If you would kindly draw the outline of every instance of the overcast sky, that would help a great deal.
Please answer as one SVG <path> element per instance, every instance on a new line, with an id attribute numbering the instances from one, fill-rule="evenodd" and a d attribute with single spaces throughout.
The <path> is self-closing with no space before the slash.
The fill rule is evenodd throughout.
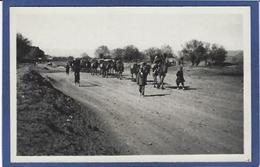
<path id="1" fill-rule="evenodd" d="M 175 53 L 180 49 L 184 43 L 192 39 L 196 39 L 213 43 L 217 43 L 223 45 L 226 49 L 231 50 L 243 49 L 243 16 L 236 10 L 233 12 L 229 9 L 222 8 L 222 10 L 208 10 L 209 8 L 204 10 L 197 8 L 173 8 L 164 8 L 20 8 L 16 8 L 15 14 L 16 18 L 16 31 L 21 33 L 32 41 L 33 45 L 38 46 L 48 54 L 55 56 L 70 56 L 68 55 L 79 56 L 83 51 L 92 56 L 96 48 L 101 45 L 106 45 L 111 49 L 132 44 L 136 46 L 141 50 L 151 47 L 160 47 L 168 43 L 173 49 Z"/>

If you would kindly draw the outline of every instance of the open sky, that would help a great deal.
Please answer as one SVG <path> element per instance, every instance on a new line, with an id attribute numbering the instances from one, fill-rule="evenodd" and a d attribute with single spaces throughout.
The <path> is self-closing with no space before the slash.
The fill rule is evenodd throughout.
<path id="1" fill-rule="evenodd" d="M 32 41 L 33 45 L 38 46 L 48 54 L 55 56 L 70 56 L 68 55 L 78 56 L 85 51 L 92 57 L 96 48 L 101 45 L 106 45 L 111 49 L 132 44 L 142 50 L 152 47 L 160 47 L 168 43 L 173 49 L 175 53 L 182 48 L 184 43 L 192 39 L 196 39 L 213 43 L 217 43 L 224 46 L 228 50 L 243 50 L 243 17 L 240 9 L 228 8 L 208 8 L 161 7 L 131 8 L 121 7 L 105 8 L 101 7 L 97 8 L 92 7 L 66 8 L 12 8 L 11 14 L 15 15 L 13 22 L 16 28 L 16 32 L 19 32 Z"/>

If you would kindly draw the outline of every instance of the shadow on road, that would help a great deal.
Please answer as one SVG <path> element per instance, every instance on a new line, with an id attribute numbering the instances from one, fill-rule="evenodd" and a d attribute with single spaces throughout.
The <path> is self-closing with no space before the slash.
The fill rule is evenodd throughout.
<path id="1" fill-rule="evenodd" d="M 184 86 L 185 90 L 197 90 L 199 88 L 192 88 L 189 86 Z M 177 89 L 177 86 L 168 86 L 166 87 L 165 88 L 173 89 Z M 182 88 L 181 85 L 180 88 Z"/>
<path id="2" fill-rule="evenodd" d="M 96 87 L 100 85 L 96 84 L 80 84 L 79 88 L 80 87 Z"/>
<path id="3" fill-rule="evenodd" d="M 151 95 L 144 95 L 144 97 L 149 97 L 162 96 L 171 95 L 169 94 L 153 94 Z"/>

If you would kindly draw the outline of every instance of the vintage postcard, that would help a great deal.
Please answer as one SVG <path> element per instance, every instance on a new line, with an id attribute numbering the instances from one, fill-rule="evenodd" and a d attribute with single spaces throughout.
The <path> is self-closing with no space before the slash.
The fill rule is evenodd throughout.
<path id="1" fill-rule="evenodd" d="M 10 72 L 3 75 L 11 81 L 4 83 L 4 88 L 11 88 L 3 92 L 9 95 L 5 103 L 10 104 L 10 108 L 4 106 L 5 119 L 10 118 L 4 124 L 6 130 L 4 132 L 11 135 L 4 139 L 10 154 L 6 153 L 10 164 L 51 163 L 63 163 L 77 166 L 81 163 L 110 165 L 115 163 L 133 166 L 144 165 L 160 166 L 190 163 L 197 165 L 202 162 L 209 166 L 222 163 L 226 165 L 243 164 L 252 165 L 257 163 L 257 137 L 258 94 L 258 40 L 254 35 L 258 26 L 257 18 L 258 2 L 213 2 L 207 1 L 198 3 L 173 1 L 165 2 L 114 2 L 109 3 L 74 1 L 64 3 L 59 1 L 46 2 L 38 1 L 6 2 L 4 17 L 5 30 L 4 61 L 8 64 L 3 67 Z"/>

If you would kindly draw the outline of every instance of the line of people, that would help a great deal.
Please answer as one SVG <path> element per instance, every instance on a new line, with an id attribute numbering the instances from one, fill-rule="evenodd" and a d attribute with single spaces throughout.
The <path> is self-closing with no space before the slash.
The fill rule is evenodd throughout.
<path id="1" fill-rule="evenodd" d="M 145 85 L 147 85 L 147 77 L 150 72 L 150 68 L 152 68 L 153 75 L 154 83 L 153 82 L 154 87 L 160 88 L 164 89 L 164 79 L 166 76 L 167 71 L 168 73 L 168 65 L 166 61 L 166 57 L 159 55 L 155 58 L 155 59 L 152 65 L 152 67 L 148 64 L 144 63 L 141 64 L 141 66 L 135 66 L 138 68 L 138 72 L 136 75 L 137 86 L 138 84 L 139 86 L 139 91 L 141 96 L 144 96 L 145 92 Z M 176 80 L 177 89 L 180 89 L 180 85 L 181 85 L 183 90 L 185 89 L 184 85 L 185 79 L 184 81 L 183 68 L 181 65 L 180 67 L 176 74 L 177 79 Z M 130 69 L 133 79 L 133 74 L 134 68 L 132 68 Z M 131 66 L 134 67 L 134 66 L 135 65 Z"/>
<path id="2" fill-rule="evenodd" d="M 124 70 L 124 65 L 122 61 L 122 60 L 101 59 L 97 60 L 98 59 L 93 59 L 91 63 L 90 61 L 84 62 L 87 64 L 83 65 L 81 59 L 77 58 L 72 61 L 67 63 L 65 69 L 66 67 L 66 74 L 69 75 L 70 69 L 73 71 L 74 71 L 75 81 L 74 79 L 75 85 L 78 84 L 80 85 L 80 72 L 82 68 L 84 68 L 88 70 L 86 71 L 91 73 L 91 75 L 100 75 L 103 77 L 108 77 L 109 74 L 116 74 L 116 76 L 120 79 L 122 79 L 122 74 Z"/>
<path id="3" fill-rule="evenodd" d="M 139 85 L 139 91 L 140 95 L 144 96 L 145 94 L 145 87 L 147 84 L 147 77 L 149 73 L 147 72 L 149 67 L 148 67 L 146 63 L 142 63 L 142 65 L 140 67 L 137 75 L 136 78 L 137 85 Z M 176 82 L 177 88 L 178 90 L 182 88 L 183 90 L 185 89 L 184 84 L 185 81 L 183 71 L 183 67 L 180 67 L 176 74 L 177 80 L 176 78 Z M 155 78 L 157 77 L 155 73 L 157 72 L 155 71 L 153 71 L 153 77 Z M 156 84 L 156 79 L 154 79 L 154 86 L 155 88 L 157 83 Z M 180 86 L 181 84 L 181 88 Z"/>
<path id="4" fill-rule="evenodd" d="M 135 73 L 136 77 L 136 82 L 139 87 L 139 92 L 141 96 L 145 96 L 145 87 L 147 84 L 147 77 L 150 72 L 151 68 L 152 69 L 154 81 L 153 85 L 155 87 L 164 89 L 164 79 L 166 75 L 167 71 L 168 65 L 165 58 L 161 57 L 156 57 L 153 63 L 152 67 L 148 64 L 144 62 L 140 65 L 134 64 L 131 66 L 130 71 L 132 75 L 132 79 L 133 77 L 133 73 Z M 74 81 L 75 85 L 79 85 L 80 87 L 80 77 L 81 63 L 80 59 L 75 59 L 70 63 L 68 62 L 66 66 L 66 72 L 68 75 L 71 67 L 74 71 L 74 75 L 75 79 Z M 102 70 L 106 70 L 107 73 L 112 66 L 109 67 L 108 61 L 93 61 L 91 64 L 91 74 L 96 73 L 97 75 L 97 67 L 101 68 L 100 69 L 100 73 L 104 78 L 104 75 L 109 75 L 102 72 Z M 180 89 L 180 84 L 183 91 L 184 89 L 184 81 L 185 83 L 183 72 L 183 68 L 181 65 L 180 67 L 176 74 L 177 79 L 176 80 L 177 89 Z M 115 65 L 115 69 L 119 74 L 119 78 L 122 79 L 122 74 L 124 70 L 124 66 L 122 61 L 118 61 Z M 98 65 L 100 66 L 95 66 Z"/>

